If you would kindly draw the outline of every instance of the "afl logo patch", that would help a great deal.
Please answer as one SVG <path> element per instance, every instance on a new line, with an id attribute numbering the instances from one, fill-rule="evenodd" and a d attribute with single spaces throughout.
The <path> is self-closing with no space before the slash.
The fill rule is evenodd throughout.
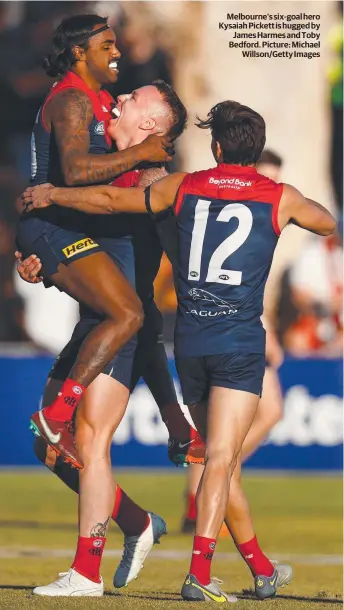
<path id="1" fill-rule="evenodd" d="M 94 129 L 94 133 L 98 135 L 105 135 L 105 126 L 104 121 L 100 121 L 102 122 L 98 122 Z"/>
<path id="2" fill-rule="evenodd" d="M 73 386 L 72 391 L 76 394 L 78 395 L 82 394 L 82 390 L 81 388 L 77 386 Z"/>
<path id="3" fill-rule="evenodd" d="M 98 548 L 102 546 L 103 542 L 100 540 L 96 540 L 94 541 L 93 542 L 93 546 L 97 548 L 98 546 Z"/>

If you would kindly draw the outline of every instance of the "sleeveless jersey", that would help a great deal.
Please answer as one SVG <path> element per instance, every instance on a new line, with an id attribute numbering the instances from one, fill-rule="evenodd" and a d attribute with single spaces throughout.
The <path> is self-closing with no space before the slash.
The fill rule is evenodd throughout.
<path id="1" fill-rule="evenodd" d="M 221 163 L 216 168 L 187 175 L 180 186 L 175 205 L 179 238 L 177 283 L 178 309 L 175 336 L 175 351 L 179 356 L 197 356 L 236 352 L 265 353 L 265 333 L 261 321 L 265 285 L 280 232 L 277 221 L 278 206 L 282 195 L 283 186 L 257 173 L 255 168 Z"/>
<path id="2" fill-rule="evenodd" d="M 111 117 L 110 112 L 112 97 L 107 91 L 102 91 L 98 94 L 89 88 L 79 76 L 72 72 L 68 72 L 64 78 L 53 85 L 37 115 L 31 138 L 31 181 L 34 185 L 49 182 L 57 186 L 65 186 L 57 146 L 53 134 L 49 132 L 44 120 L 44 110 L 47 103 L 57 94 L 64 90 L 73 88 L 83 91 L 89 98 L 92 104 L 94 115 L 89 127 L 90 141 L 89 152 L 93 154 L 106 154 L 111 147 L 111 141 L 107 133 L 107 125 Z"/>
<path id="3" fill-rule="evenodd" d="M 65 186 L 58 149 L 53 132 L 49 132 L 44 120 L 44 110 L 47 103 L 56 95 L 62 91 L 73 88 L 84 92 L 90 99 L 94 114 L 88 129 L 90 138 L 89 154 L 107 154 L 111 148 L 111 140 L 107 133 L 108 123 L 111 117 L 110 110 L 113 99 L 109 93 L 101 90 L 98 94 L 89 88 L 81 78 L 73 72 L 68 72 L 64 78 L 53 85 L 37 115 L 31 138 L 31 181 L 33 185 L 49 182 L 57 186 Z M 86 231 L 89 223 L 85 214 L 77 211 L 64 209 L 57 206 L 52 206 L 42 210 L 34 210 L 31 214 L 68 229 L 73 228 Z"/>

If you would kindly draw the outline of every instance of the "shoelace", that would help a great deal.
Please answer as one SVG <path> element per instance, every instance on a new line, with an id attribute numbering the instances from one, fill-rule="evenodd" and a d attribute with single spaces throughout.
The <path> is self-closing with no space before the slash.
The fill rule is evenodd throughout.
<path id="1" fill-rule="evenodd" d="M 71 569 L 66 572 L 62 572 L 58 574 L 60 579 L 51 584 L 53 584 L 61 588 L 70 584 L 71 570 Z M 67 578 L 69 575 L 69 580 L 67 583 Z"/>

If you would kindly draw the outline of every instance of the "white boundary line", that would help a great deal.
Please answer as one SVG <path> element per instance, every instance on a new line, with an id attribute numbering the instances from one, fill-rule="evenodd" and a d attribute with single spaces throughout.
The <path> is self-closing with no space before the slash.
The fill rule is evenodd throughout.
<path id="1" fill-rule="evenodd" d="M 76 550 L 68 549 L 47 549 L 26 547 L 16 548 L 0 547 L 0 559 L 8 559 L 31 558 L 43 559 L 48 558 L 65 558 L 74 557 Z M 279 562 L 289 562 L 300 565 L 341 565 L 344 558 L 340 555 L 323 555 L 301 554 L 275 554 Z M 172 550 L 152 550 L 149 556 L 156 559 L 177 561 L 190 559 L 190 551 L 172 549 Z M 233 562 L 241 561 L 241 556 L 237 553 L 231 553 L 217 552 L 215 558 L 219 560 Z M 122 555 L 122 550 L 104 550 L 104 556 L 111 558 L 120 558 Z"/>

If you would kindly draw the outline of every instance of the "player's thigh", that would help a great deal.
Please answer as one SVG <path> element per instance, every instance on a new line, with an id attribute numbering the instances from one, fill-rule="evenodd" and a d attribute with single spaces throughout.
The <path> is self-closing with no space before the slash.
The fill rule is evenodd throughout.
<path id="1" fill-rule="evenodd" d="M 210 356 L 206 358 L 206 366 L 211 382 L 211 390 L 208 403 L 208 425 L 207 440 L 208 448 L 216 446 L 222 451 L 226 445 L 229 451 L 234 451 L 236 456 L 240 449 L 254 418 L 262 390 L 262 386 L 265 368 L 265 354 L 228 353 Z M 223 429 L 220 422 L 223 417 Z"/>
<path id="2" fill-rule="evenodd" d="M 83 302 L 96 311 L 107 316 L 120 318 L 126 313 L 135 312 L 140 316 L 142 310 L 139 298 L 122 273 L 108 255 L 103 252 L 98 252 L 85 258 L 79 259 L 68 265 L 60 264 L 56 273 L 52 275 L 51 279 L 58 288 L 69 294 L 79 301 Z"/>
<path id="3" fill-rule="evenodd" d="M 255 416 L 259 400 L 259 396 L 245 391 L 213 386 L 211 389 L 208 404 L 207 431 L 207 442 L 206 451 L 208 456 L 214 453 L 219 453 L 226 455 L 230 458 L 236 458 L 239 454 L 244 440 Z"/>
<path id="4" fill-rule="evenodd" d="M 68 229 L 66 223 L 59 219 L 60 224 L 55 224 L 34 214 L 21 215 L 16 238 L 17 244 L 25 258 L 30 254 L 36 254 L 40 259 L 42 267 L 41 274 L 44 278 L 48 278 L 57 272 L 59 265 L 62 263 L 68 266 L 74 261 L 87 257 L 92 253 L 102 251 L 100 244 L 83 232 L 84 228 L 82 219 L 78 217 L 81 222 L 77 230 L 72 218 Z"/>
<path id="5" fill-rule="evenodd" d="M 141 303 L 135 292 L 110 256 L 105 253 L 99 243 L 84 233 L 78 231 L 66 229 L 62 226 L 57 226 L 39 218 L 32 217 L 20 222 L 17 235 L 17 244 L 25 257 L 35 252 L 41 260 L 43 277 L 50 280 L 61 290 L 105 316 L 115 316 L 120 317 L 134 313 L 141 316 Z"/>
<path id="6" fill-rule="evenodd" d="M 116 237 L 112 238 L 96 237 L 95 240 L 106 254 L 110 257 L 117 266 L 120 271 L 125 277 L 135 291 L 135 263 L 133 246 L 131 240 L 125 237 Z M 79 310 L 80 318 L 95 323 L 103 320 L 104 316 L 83 303 L 80 303 Z"/>

